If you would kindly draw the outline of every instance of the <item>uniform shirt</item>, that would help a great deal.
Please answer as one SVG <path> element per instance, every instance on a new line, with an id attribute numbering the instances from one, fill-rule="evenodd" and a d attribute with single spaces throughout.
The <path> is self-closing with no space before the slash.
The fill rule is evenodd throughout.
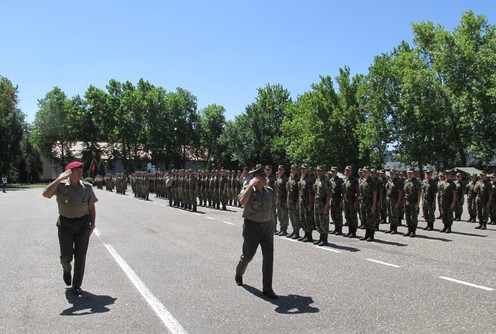
<path id="1" fill-rule="evenodd" d="M 288 205 L 292 207 L 297 203 L 298 199 L 298 186 L 299 178 L 297 175 L 296 177 L 290 176 L 287 182 L 288 186 L 288 191 L 287 195 L 288 199 Z"/>
<path id="2" fill-rule="evenodd" d="M 317 178 L 314 185 L 315 201 L 314 203 L 317 205 L 322 205 L 324 204 L 328 194 L 330 194 L 331 190 L 331 184 L 327 176 L 325 176 L 321 178 Z"/>
<path id="3" fill-rule="evenodd" d="M 283 177 L 278 177 L 276 181 L 277 195 L 277 202 L 280 206 L 287 203 L 287 198 L 286 183 L 288 182 L 288 178 L 285 174 Z"/>
<path id="4" fill-rule="evenodd" d="M 401 182 L 398 178 L 394 178 L 393 180 L 391 177 L 386 185 L 387 193 L 387 197 L 392 203 L 396 202 L 400 193 L 401 186 Z"/>
<path id="5" fill-rule="evenodd" d="M 424 202 L 427 203 L 431 203 L 435 200 L 435 196 L 437 191 L 436 185 L 434 180 L 432 178 L 429 182 L 425 178 L 422 182 L 422 197 Z"/>
<path id="6" fill-rule="evenodd" d="M 271 215 L 273 208 L 273 190 L 271 187 L 265 186 L 260 192 L 253 188 L 248 201 L 244 206 L 242 217 L 249 220 L 261 223 L 267 222 L 271 220 Z M 243 189 L 243 192 L 246 188 L 246 185 Z"/>
<path id="7" fill-rule="evenodd" d="M 417 178 L 413 177 L 412 180 L 408 179 L 405 181 L 403 191 L 404 189 L 405 198 L 406 202 L 410 203 L 411 204 L 416 203 L 418 199 L 418 194 L 421 190 L 421 185 Z"/>
<path id="8" fill-rule="evenodd" d="M 485 203 L 488 201 L 490 192 L 491 192 L 492 185 L 490 180 L 486 178 L 484 181 L 480 180 L 478 182 L 479 187 L 477 193 L 477 197 Z"/>
<path id="9" fill-rule="evenodd" d="M 342 196 L 342 191 L 343 181 L 344 180 L 337 176 L 335 178 L 331 178 L 330 180 L 331 184 L 331 198 L 333 203 L 337 205 L 338 205 L 341 200 Z"/>
<path id="10" fill-rule="evenodd" d="M 63 182 L 60 182 L 55 192 L 60 215 L 69 218 L 79 218 L 88 214 L 89 214 L 89 207 L 98 201 L 90 184 L 84 181 L 79 181 L 79 183 L 74 186 L 70 184 L 70 178 L 69 178 Z"/>
<path id="11" fill-rule="evenodd" d="M 311 194 L 314 182 L 313 176 L 311 175 L 302 175 L 300 179 L 299 198 L 300 205 L 307 205 L 309 201 L 309 195 Z"/>
<path id="12" fill-rule="evenodd" d="M 356 192 L 358 184 L 358 179 L 353 176 L 349 176 L 351 177 L 345 177 L 343 184 L 343 191 L 345 196 L 344 197 L 345 200 L 354 201 L 357 194 Z"/>
<path id="13" fill-rule="evenodd" d="M 371 177 L 362 180 L 359 185 L 360 203 L 364 205 L 372 205 L 373 203 L 373 192 L 377 193 L 377 184 Z"/>
<path id="14" fill-rule="evenodd" d="M 441 193 L 442 198 L 442 202 L 444 207 L 448 207 L 451 205 L 453 198 L 453 192 L 456 192 L 456 187 L 455 183 L 451 180 L 447 181 L 446 179 L 443 183 L 442 188 L 442 195 Z"/>

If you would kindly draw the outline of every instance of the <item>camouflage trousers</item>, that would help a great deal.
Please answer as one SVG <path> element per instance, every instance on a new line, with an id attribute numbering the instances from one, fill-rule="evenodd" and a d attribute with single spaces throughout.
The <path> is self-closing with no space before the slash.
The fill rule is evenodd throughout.
<path id="1" fill-rule="evenodd" d="M 396 206 L 397 199 L 395 198 L 392 198 L 388 199 L 388 217 L 390 225 L 391 228 L 396 227 L 398 226 L 399 222 L 399 210 Z"/>
<path id="2" fill-rule="evenodd" d="M 488 208 L 487 201 L 479 197 L 476 198 L 476 203 L 478 220 L 480 224 L 487 224 L 489 213 L 490 208 Z"/>
<path id="3" fill-rule="evenodd" d="M 356 233 L 356 232 L 358 225 L 357 209 L 354 207 L 354 201 L 345 199 L 343 202 L 344 208 L 344 214 L 349 230 L 349 232 Z"/>
<path id="4" fill-rule="evenodd" d="M 304 205 L 302 206 L 301 206 L 299 211 L 300 215 L 300 221 L 302 225 L 303 230 L 310 233 L 315 229 L 314 224 L 314 216 L 313 211 L 312 209 L 308 210 L 308 205 Z"/>
<path id="5" fill-rule="evenodd" d="M 433 225 L 435 221 L 435 215 L 436 205 L 435 201 L 431 201 L 433 202 L 431 203 L 427 201 L 423 201 L 422 209 L 423 211 L 423 216 L 428 226 L 433 227 Z"/>
<path id="6" fill-rule="evenodd" d="M 463 195 L 461 199 L 461 200 L 457 198 L 456 202 L 455 203 L 455 217 L 461 218 L 461 216 L 463 213 Z"/>
<path id="7" fill-rule="evenodd" d="M 329 232 L 329 210 L 324 210 L 324 205 L 316 201 L 314 207 L 314 218 L 315 224 L 317 231 L 321 234 L 328 234 Z"/>
<path id="8" fill-rule="evenodd" d="M 417 228 L 418 224 L 418 209 L 415 208 L 416 204 L 416 202 L 405 202 L 405 213 L 406 225 L 410 228 L 414 230 Z"/>
<path id="9" fill-rule="evenodd" d="M 296 207 L 289 205 L 288 208 L 288 215 L 292 225 L 293 231 L 297 231 L 301 228 L 301 224 L 300 220 L 299 211 Z"/>
<path id="10" fill-rule="evenodd" d="M 453 223 L 453 215 L 454 211 L 450 206 L 451 203 L 446 204 L 448 205 L 443 205 L 443 206 L 440 211 L 441 211 L 441 216 L 443 224 L 445 228 L 451 228 L 451 227 Z"/>
<path id="11" fill-rule="evenodd" d="M 277 215 L 279 222 L 281 230 L 287 230 L 287 229 L 289 225 L 289 213 L 287 208 L 285 208 L 285 205 L 280 203 L 278 203 L 277 206 Z"/>
<path id="12" fill-rule="evenodd" d="M 377 211 L 374 212 L 373 213 L 371 209 L 372 205 L 371 203 L 366 203 L 362 202 L 361 204 L 360 202 L 361 221 L 367 231 L 371 231 L 375 230 L 376 216 Z"/>
<path id="13" fill-rule="evenodd" d="M 476 196 L 467 196 L 467 208 L 469 215 L 471 219 L 477 217 L 477 211 L 476 200 Z"/>
<path id="14" fill-rule="evenodd" d="M 333 201 L 331 201 L 330 207 L 331 217 L 336 229 L 341 229 L 343 225 L 343 217 L 342 213 L 343 209 L 338 205 L 340 204 Z"/>

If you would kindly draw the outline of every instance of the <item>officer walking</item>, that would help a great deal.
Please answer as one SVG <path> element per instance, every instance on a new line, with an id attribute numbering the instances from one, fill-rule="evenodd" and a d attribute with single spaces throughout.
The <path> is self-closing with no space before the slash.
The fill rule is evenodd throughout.
<path id="1" fill-rule="evenodd" d="M 272 221 L 273 199 L 273 189 L 266 185 L 267 179 L 263 166 L 249 172 L 253 177 L 246 186 L 244 186 L 239 196 L 240 204 L 244 205 L 243 216 L 244 220 L 243 229 L 243 241 L 242 254 L 236 269 L 235 281 L 239 286 L 243 285 L 243 275 L 249 263 L 253 258 L 259 245 L 262 247 L 263 260 L 262 268 L 263 276 L 263 294 L 272 299 L 277 299 L 278 297 L 273 290 L 272 284 L 273 272 L 273 257 L 274 247 L 273 243 L 274 235 L 274 222 Z"/>

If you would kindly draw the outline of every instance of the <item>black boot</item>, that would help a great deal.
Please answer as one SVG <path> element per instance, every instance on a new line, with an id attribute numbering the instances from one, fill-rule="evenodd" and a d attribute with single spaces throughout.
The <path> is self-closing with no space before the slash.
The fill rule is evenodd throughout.
<path id="1" fill-rule="evenodd" d="M 373 228 L 369 233 L 369 237 L 368 237 L 367 241 L 370 242 L 375 240 L 374 237 L 375 232 Z"/>
<path id="2" fill-rule="evenodd" d="M 297 229 L 291 239 L 295 239 L 299 240 L 300 238 L 299 229 Z"/>
<path id="3" fill-rule="evenodd" d="M 412 238 L 416 236 L 415 228 L 412 228 L 411 231 L 410 237 Z"/>
<path id="4" fill-rule="evenodd" d="M 479 226 L 475 227 L 475 229 L 482 229 L 482 227 L 484 224 L 485 223 L 481 222 L 480 221 Z"/>
<path id="5" fill-rule="evenodd" d="M 390 228 L 387 232 L 386 230 L 385 233 L 392 233 L 393 231 L 393 226 L 391 225 L 390 224 Z"/>
<path id="6" fill-rule="evenodd" d="M 364 237 L 363 237 L 359 239 L 363 241 L 366 240 L 370 237 L 369 232 L 368 228 L 367 230 L 366 228 L 366 232 Z"/>
<path id="7" fill-rule="evenodd" d="M 398 226 L 393 226 L 392 229 L 391 234 L 398 234 L 397 227 Z"/>
<path id="8" fill-rule="evenodd" d="M 486 224 L 488 223 L 484 222 L 481 227 L 481 230 L 486 230 Z"/>
<path id="9" fill-rule="evenodd" d="M 341 226 L 337 227 L 334 231 L 334 234 L 337 235 L 342 235 L 342 227 Z"/>
<path id="10" fill-rule="evenodd" d="M 320 243 L 317 245 L 321 247 L 323 246 L 327 246 L 328 244 L 328 235 L 327 233 L 323 233 L 321 239 L 322 239 Z"/>
<path id="11" fill-rule="evenodd" d="M 323 234 L 321 233 L 319 233 L 319 239 L 313 242 L 316 246 L 317 245 L 321 242 L 323 238 Z"/>
<path id="12" fill-rule="evenodd" d="M 287 230 L 287 228 L 281 228 L 281 230 L 279 234 L 277 235 L 282 236 L 286 236 L 288 235 Z"/>
<path id="13" fill-rule="evenodd" d="M 406 237 L 411 235 L 412 232 L 410 227 L 408 227 L 408 232 L 403 235 L 404 236 Z"/>

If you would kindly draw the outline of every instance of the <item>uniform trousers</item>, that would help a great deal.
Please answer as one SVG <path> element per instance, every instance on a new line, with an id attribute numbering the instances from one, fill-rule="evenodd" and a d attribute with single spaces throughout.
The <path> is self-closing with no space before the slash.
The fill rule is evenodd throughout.
<path id="1" fill-rule="evenodd" d="M 89 243 L 90 231 L 90 218 L 88 214 L 83 217 L 72 219 L 60 216 L 57 222 L 59 243 L 60 247 L 60 259 L 64 272 L 71 272 L 71 263 L 74 256 L 74 271 L 72 283 L 74 287 L 80 287 L 82 283 L 84 275 L 86 256 Z"/>
<path id="2" fill-rule="evenodd" d="M 262 267 L 263 279 L 263 291 L 272 291 L 273 264 L 274 246 L 274 225 L 272 221 L 262 223 L 256 222 L 246 219 L 244 219 L 243 230 L 243 239 L 242 254 L 236 269 L 236 274 L 241 276 L 244 274 L 249 262 L 253 259 L 259 245 L 261 246 L 263 259 Z"/>

